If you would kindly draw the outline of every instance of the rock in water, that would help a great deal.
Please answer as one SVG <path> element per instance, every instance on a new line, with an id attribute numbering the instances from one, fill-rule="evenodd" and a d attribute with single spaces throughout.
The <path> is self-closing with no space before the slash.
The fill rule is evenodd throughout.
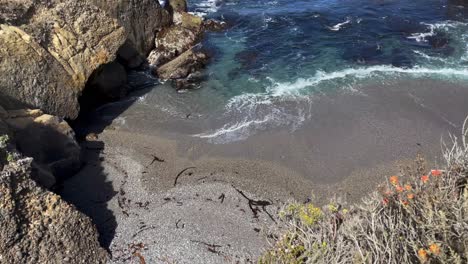
<path id="1" fill-rule="evenodd" d="M 125 30 L 102 10 L 84 1 L 64 0 L 62 1 L 36 1 L 27 11 L 16 16 L 0 14 L 0 20 L 8 24 L 0 24 L 0 75 L 6 78 L 0 78 L 0 93 L 4 96 L 13 98 L 24 104 L 40 108 L 46 112 L 63 117 L 76 118 L 79 112 L 78 98 L 84 88 L 89 77 L 100 65 L 108 63 L 114 60 L 117 51 L 127 38 Z M 23 7 L 22 2 L 29 2 L 23 0 L 16 2 L 16 6 Z M 15 9 L 15 2 L 10 7 Z"/>
<path id="2" fill-rule="evenodd" d="M 174 24 L 170 27 L 164 29 L 158 32 L 155 41 L 155 48 L 148 57 L 148 62 L 153 66 L 159 66 L 170 61 L 191 48 L 202 40 L 203 36 L 203 19 L 197 16 L 183 12 L 176 12 L 174 15 Z"/>
<path id="3" fill-rule="evenodd" d="M 107 252 L 99 246 L 97 230 L 89 218 L 64 201 L 57 195 L 43 189 L 30 179 L 30 166 L 32 159 L 29 158 L 7 163 L 0 174 L 0 230 L 0 263 L 24 264 L 47 263 L 106 263 L 108 256 Z"/>
<path id="4" fill-rule="evenodd" d="M 194 51 L 194 49 L 190 49 L 185 52 L 179 56 L 175 59 L 157 69 L 157 73 L 160 79 L 177 79 L 186 78 L 189 74 L 194 73 L 200 69 L 205 66 L 207 59 L 208 59 L 205 53 L 197 51 Z"/>

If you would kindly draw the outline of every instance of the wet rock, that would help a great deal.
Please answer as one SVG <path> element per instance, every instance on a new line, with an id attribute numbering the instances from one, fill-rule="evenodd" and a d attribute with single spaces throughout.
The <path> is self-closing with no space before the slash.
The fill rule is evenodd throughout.
<path id="1" fill-rule="evenodd" d="M 212 19 L 209 19 L 203 22 L 203 24 L 204 28 L 209 31 L 218 32 L 225 30 L 228 26 L 229 25 L 225 22 Z"/>
<path id="2" fill-rule="evenodd" d="M 113 61 L 116 53 L 127 37 L 124 29 L 119 25 L 117 21 L 111 18 L 102 10 L 84 1 L 65 0 L 63 1 L 34 1 L 33 5 L 24 12 L 15 17 L 8 15 L 2 15 L 6 24 L 0 24 L 0 70 L 0 76 L 8 76 L 8 78 L 0 78 L 0 90 L 3 95 L 14 98 L 20 102 L 59 116 L 73 118 L 77 117 L 79 110 L 78 97 L 84 88 L 88 78 L 100 65 Z M 29 1 L 19 1 L 16 6 L 22 6 L 21 2 Z M 14 14 L 14 5 L 10 11 Z"/>
<path id="3" fill-rule="evenodd" d="M 343 59 L 354 62 L 359 64 L 372 65 L 381 63 L 383 60 L 382 56 L 383 52 L 383 47 L 379 44 L 369 44 L 361 43 L 349 49 L 346 52 L 343 56 Z"/>
<path id="4" fill-rule="evenodd" d="M 190 89 L 194 89 L 199 87 L 200 82 L 206 79 L 206 76 L 201 73 L 202 72 L 197 71 L 196 72 L 189 74 L 186 78 L 180 79 L 175 80 L 175 84 L 176 88 L 178 91 Z"/>
<path id="5" fill-rule="evenodd" d="M 442 35 L 433 35 L 435 36 L 430 36 L 426 38 L 426 39 L 431 46 L 433 48 L 437 49 L 446 47 L 449 43 L 449 39 L 446 37 Z"/>
<path id="6" fill-rule="evenodd" d="M 235 55 L 235 59 L 240 63 L 241 63 L 243 67 L 247 67 L 252 66 L 257 62 L 259 55 L 257 51 L 253 50 L 245 50 L 240 52 Z"/>
<path id="7" fill-rule="evenodd" d="M 191 49 L 185 52 L 179 56 L 175 59 L 165 64 L 157 69 L 157 73 L 160 79 L 177 79 L 186 78 L 189 74 L 194 73 L 205 66 L 208 58 L 204 52 Z"/>
<path id="8" fill-rule="evenodd" d="M 165 29 L 159 32 L 156 37 L 155 46 L 156 48 L 150 54 L 148 58 L 148 62 L 153 66 L 158 66 L 166 63 L 170 61 L 191 48 L 200 41 L 203 36 L 203 32 L 200 28 L 196 30 L 191 29 L 184 27 L 181 25 L 175 25 L 175 26 Z"/>
<path id="9" fill-rule="evenodd" d="M 42 188 L 30 178 L 32 158 L 28 158 L 10 162 L 4 166 L 0 174 L 0 230 L 0 263 L 64 263 L 66 259 L 70 263 L 106 263 L 108 256 L 107 252 L 98 244 L 98 232 L 89 218 L 64 201 L 58 196 Z"/>

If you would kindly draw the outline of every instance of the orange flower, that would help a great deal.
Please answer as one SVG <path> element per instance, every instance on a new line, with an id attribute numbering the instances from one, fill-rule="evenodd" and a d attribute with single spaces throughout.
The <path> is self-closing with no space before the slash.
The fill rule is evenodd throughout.
<path id="1" fill-rule="evenodd" d="M 431 175 L 435 176 L 436 177 L 441 176 L 442 172 L 443 171 L 437 170 L 431 170 Z"/>
<path id="2" fill-rule="evenodd" d="M 411 200 L 412 199 L 414 199 L 414 194 L 410 193 L 408 193 L 407 196 L 407 198 Z"/>
<path id="3" fill-rule="evenodd" d="M 390 183 L 393 185 L 397 185 L 398 183 L 398 176 L 391 176 L 390 179 Z"/>
<path id="4" fill-rule="evenodd" d="M 410 203 L 406 200 L 402 200 L 401 203 L 405 206 L 406 206 Z"/>
<path id="5" fill-rule="evenodd" d="M 389 202 L 390 201 L 386 198 L 384 198 L 383 201 L 382 201 L 384 205 L 387 205 Z"/>
<path id="6" fill-rule="evenodd" d="M 404 191 L 404 188 L 403 187 L 398 185 L 397 187 L 396 185 L 396 187 L 397 192 L 401 192 L 400 193 Z"/>
<path id="7" fill-rule="evenodd" d="M 423 175 L 421 178 L 422 182 L 425 183 L 429 180 L 429 177 L 427 175 Z"/>
<path id="8" fill-rule="evenodd" d="M 406 190 L 408 191 L 412 190 L 412 186 L 408 184 L 406 184 L 405 187 Z"/>
<path id="9" fill-rule="evenodd" d="M 431 244 L 429 247 L 430 252 L 435 255 L 439 255 L 440 253 L 440 247 L 436 244 Z"/>
<path id="10" fill-rule="evenodd" d="M 422 249 L 419 249 L 418 251 L 418 255 L 421 261 L 422 262 L 426 262 L 427 260 L 428 259 L 426 250 Z"/>

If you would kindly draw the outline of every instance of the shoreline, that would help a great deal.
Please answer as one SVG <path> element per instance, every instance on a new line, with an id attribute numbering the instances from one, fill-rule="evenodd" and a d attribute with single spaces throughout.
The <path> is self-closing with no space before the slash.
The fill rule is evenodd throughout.
<path id="1" fill-rule="evenodd" d="M 411 165 L 417 154 L 424 153 L 427 160 L 437 165 L 437 158 L 440 154 L 440 136 L 458 132 L 459 127 L 453 127 L 468 109 L 463 102 L 464 94 L 468 95 L 466 85 L 421 80 L 403 82 L 387 86 L 368 86 L 360 88 L 361 95 L 343 93 L 324 97 L 313 105 L 316 119 L 292 133 L 282 130 L 259 133 L 244 141 L 225 144 L 211 144 L 184 134 L 182 129 L 179 133 L 161 131 L 161 123 L 152 124 L 150 119 L 144 119 L 145 127 L 133 126 L 141 123 L 141 107 L 135 104 L 122 114 L 126 119 L 126 124 L 115 122 L 103 130 L 97 141 L 83 142 L 87 165 L 80 173 L 66 182 L 61 194 L 93 219 L 101 232 L 108 229 L 113 231 L 105 236 L 111 253 L 120 255 L 113 263 L 120 263 L 118 258 L 133 257 L 128 245 L 142 242 L 148 249 L 139 251 L 147 260 L 158 261 L 165 257 L 171 260 L 184 262 L 184 256 L 201 256 L 200 261 L 206 259 L 207 263 L 217 263 L 227 258 L 245 261 L 255 259 L 267 244 L 264 235 L 267 227 L 276 221 L 274 215 L 283 203 L 293 200 L 301 202 L 311 201 L 317 204 L 326 204 L 333 196 L 352 204 L 358 202 L 387 177 L 399 173 L 401 168 Z M 266 203 L 265 207 L 257 206 L 258 215 L 253 214 L 246 197 Z M 183 221 L 194 230 L 182 232 L 176 224 L 165 221 Z M 205 244 L 222 246 L 223 250 L 214 252 Z M 102 213 L 93 201 L 101 201 L 101 206 L 107 213 Z M 210 242 L 197 243 L 208 233 Z M 246 252 L 242 243 L 251 243 Z M 167 243 L 160 243 L 159 237 L 165 237 Z M 235 229 L 224 227 L 235 222 Z M 115 222 L 109 227 L 107 218 Z M 447 112 L 439 111 L 441 104 Z M 203 218 L 212 214 L 217 217 Z M 445 85 L 443 90 L 439 89 L 441 84 Z M 224 198 L 230 201 L 224 205 Z"/>

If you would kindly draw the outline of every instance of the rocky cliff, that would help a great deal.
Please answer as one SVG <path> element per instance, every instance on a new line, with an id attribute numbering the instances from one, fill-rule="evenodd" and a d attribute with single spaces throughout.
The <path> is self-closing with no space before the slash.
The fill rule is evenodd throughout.
<path id="1" fill-rule="evenodd" d="M 78 98 L 91 74 L 100 66 L 114 60 L 117 51 L 126 39 L 126 33 L 116 20 L 111 18 L 102 10 L 83 1 L 66 0 L 62 1 L 23 1 L 9 1 L 10 11 L 5 14 L 1 14 L 0 37 L 0 88 L 2 96 L 35 108 L 40 108 L 47 112 L 64 117 L 74 118 L 78 116 L 79 111 Z M 15 13 L 15 9 L 22 12 Z"/>
<path id="2" fill-rule="evenodd" d="M 163 79 L 176 79 L 178 87 L 185 87 L 208 58 L 198 47 L 206 28 L 221 26 L 218 22 L 207 21 L 187 13 L 187 4 L 185 0 L 171 0 L 162 8 L 157 0 L 47 0 L 0 0 L 0 231 L 0 263 L 105 263 L 108 254 L 99 245 L 97 232 L 91 220 L 49 190 L 53 189 L 57 182 L 79 170 L 81 165 L 80 150 L 73 131 L 65 119 L 74 119 L 80 114 L 80 104 L 86 96 L 119 99 L 125 92 L 127 70 L 146 65 L 148 53 L 152 54 L 154 73 Z"/>
<path id="3" fill-rule="evenodd" d="M 10 157 L 8 162 L 0 173 L 0 263 L 105 263 L 108 257 L 106 251 L 99 245 L 97 231 L 89 218 L 64 201 L 57 195 L 50 192 L 37 185 L 30 177 L 32 159 L 28 158 L 15 160 Z"/>

